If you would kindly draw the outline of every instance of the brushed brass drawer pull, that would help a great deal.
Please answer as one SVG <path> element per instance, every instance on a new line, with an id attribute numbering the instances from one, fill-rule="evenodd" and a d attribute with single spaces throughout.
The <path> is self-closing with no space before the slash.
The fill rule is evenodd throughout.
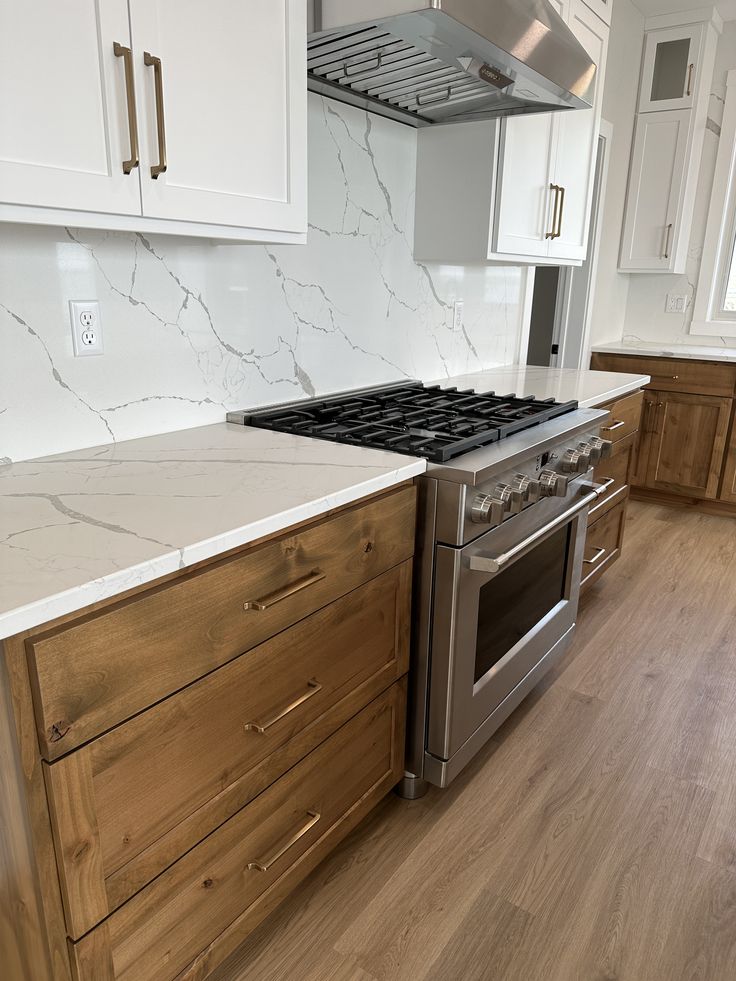
<path id="1" fill-rule="evenodd" d="M 679 375 L 665 376 L 667 375 L 656 375 L 652 377 L 659 378 L 660 378 L 664 380 L 679 380 Z"/>
<path id="2" fill-rule="evenodd" d="M 261 872 L 266 872 L 294 845 L 315 826 L 321 817 L 320 813 L 312 810 L 306 811 L 309 820 L 300 827 L 298 831 L 289 835 L 277 843 L 275 851 L 269 857 L 248 863 L 247 870 L 257 870 Z"/>
<path id="3" fill-rule="evenodd" d="M 315 569 L 311 573 L 289 585 L 282 588 L 260 599 L 245 602 L 243 608 L 247 611 L 264 611 L 309 587 L 318 583 L 326 578 L 326 574 L 319 569 Z"/>
<path id="4" fill-rule="evenodd" d="M 308 690 L 303 694 L 289 703 L 281 709 L 272 717 L 265 721 L 255 721 L 246 723 L 244 727 L 245 731 L 252 731 L 260 733 L 264 733 L 274 725 L 321 691 L 322 687 L 315 679 L 308 682 Z"/>
<path id="5" fill-rule="evenodd" d="M 669 223 L 667 226 L 666 233 L 665 245 L 663 257 L 669 261 L 670 255 L 670 244 L 671 236 L 673 228 L 673 223 Z"/>
<path id="6" fill-rule="evenodd" d="M 554 192 L 555 196 L 554 203 L 552 221 L 552 230 L 545 234 L 545 239 L 554 239 L 556 236 L 556 231 L 558 223 L 558 211 L 560 200 L 560 193 L 561 189 L 559 185 L 551 183 L 550 186 L 550 190 Z"/>
<path id="7" fill-rule="evenodd" d="M 152 55 L 148 52 L 144 52 L 144 64 L 148 67 L 153 67 L 154 73 L 156 115 L 159 163 L 151 166 L 151 178 L 155 180 L 167 170 L 167 155 L 165 125 L 162 68 L 161 58 Z"/>
<path id="8" fill-rule="evenodd" d="M 626 425 L 626 421 L 616 421 L 611 425 L 606 427 L 602 427 L 601 432 L 612 432 Z"/>
<path id="9" fill-rule="evenodd" d="M 590 565 L 594 565 L 598 563 L 602 557 L 606 554 L 606 549 L 602 547 L 595 548 L 595 555 L 590 559 L 585 559 L 584 564 Z"/>
<path id="10" fill-rule="evenodd" d="M 139 146 L 137 112 L 134 82 L 134 74 L 131 48 L 114 41 L 113 48 L 114 56 L 124 58 L 124 65 L 130 149 L 130 159 L 122 161 L 123 173 L 128 175 L 139 166 Z"/>
<path id="11" fill-rule="evenodd" d="M 560 204 L 558 224 L 554 238 L 560 238 L 562 235 L 563 224 L 565 203 L 566 189 L 563 185 L 560 188 Z"/>

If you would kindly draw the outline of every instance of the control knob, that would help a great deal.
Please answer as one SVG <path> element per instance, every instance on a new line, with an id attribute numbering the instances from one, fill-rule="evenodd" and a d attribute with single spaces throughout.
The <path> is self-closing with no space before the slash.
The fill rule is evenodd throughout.
<path id="1" fill-rule="evenodd" d="M 476 523 L 486 523 L 494 525 L 501 524 L 511 509 L 512 497 L 512 489 L 509 485 L 501 483 L 497 485 L 491 494 L 478 495 L 473 502 L 471 509 L 471 520 Z"/>
<path id="2" fill-rule="evenodd" d="M 603 439 L 597 436 L 593 436 L 589 441 L 589 444 L 597 450 L 598 454 L 596 462 L 607 458 L 610 456 L 612 448 L 612 441 Z"/>
<path id="3" fill-rule="evenodd" d="M 559 465 L 563 473 L 574 474 L 584 472 L 589 468 L 590 462 L 590 458 L 579 449 L 567 449 L 563 455 Z"/>
<path id="4" fill-rule="evenodd" d="M 533 482 L 531 478 L 523 474 L 517 474 L 514 478 L 511 485 L 511 513 L 516 514 L 521 512 L 526 504 L 529 503 Z"/>
<path id="5" fill-rule="evenodd" d="M 565 497 L 567 494 L 569 480 L 566 476 L 559 474 L 552 470 L 542 470 L 539 476 L 540 493 L 541 497 Z"/>

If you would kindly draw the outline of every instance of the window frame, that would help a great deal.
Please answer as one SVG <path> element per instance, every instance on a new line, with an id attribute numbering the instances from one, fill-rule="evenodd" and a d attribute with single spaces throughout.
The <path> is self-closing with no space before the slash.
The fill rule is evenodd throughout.
<path id="1" fill-rule="evenodd" d="M 728 71 L 725 106 L 705 235 L 690 332 L 694 335 L 724 337 L 736 337 L 736 311 L 724 310 L 732 264 L 736 274 L 736 70 Z"/>

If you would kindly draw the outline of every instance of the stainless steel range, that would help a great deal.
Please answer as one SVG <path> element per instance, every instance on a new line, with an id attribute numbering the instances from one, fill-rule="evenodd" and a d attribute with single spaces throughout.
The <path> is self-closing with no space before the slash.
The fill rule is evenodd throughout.
<path id="1" fill-rule="evenodd" d="M 597 434 L 607 412 L 578 408 L 576 404 L 422 386 L 420 382 L 345 393 L 324 399 L 303 401 L 252 412 L 230 413 L 228 421 L 328 440 L 378 447 L 428 458 L 428 472 L 420 479 L 406 775 L 399 791 L 408 798 L 422 795 L 428 782 L 445 788 L 569 646 L 576 622 L 588 509 L 604 489 L 591 484 L 592 466 L 611 449 Z"/>

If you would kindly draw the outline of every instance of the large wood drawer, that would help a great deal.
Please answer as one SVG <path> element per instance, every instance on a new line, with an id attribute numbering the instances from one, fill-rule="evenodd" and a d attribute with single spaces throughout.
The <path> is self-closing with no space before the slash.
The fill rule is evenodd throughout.
<path id="1" fill-rule="evenodd" d="M 584 556 L 581 588 L 586 588 L 601 576 L 620 555 L 623 539 L 626 515 L 626 499 L 624 498 L 616 506 L 612 507 L 592 524 L 588 528 Z"/>
<path id="2" fill-rule="evenodd" d="M 725 363 L 613 354 L 594 352 L 591 357 L 591 369 L 612 371 L 651 375 L 651 382 L 646 387 L 653 390 L 722 396 L 733 396 L 736 389 L 736 365 Z"/>
<path id="3" fill-rule="evenodd" d="M 201 978 L 214 968 L 317 863 L 400 778 L 403 771 L 405 680 L 401 679 L 296 766 L 76 944 L 69 944 L 77 981 L 171 981 L 175 978 Z"/>
<path id="4" fill-rule="evenodd" d="M 403 487 L 385 496 L 268 543 L 46 633 L 26 641 L 42 756 L 52 761 L 255 646 L 304 617 L 410 557 L 414 549 L 415 487 Z"/>
<path id="5" fill-rule="evenodd" d="M 611 420 L 601 427 L 600 433 L 602 437 L 615 443 L 626 438 L 639 429 L 642 411 L 643 391 L 638 391 L 605 406 L 611 414 Z"/>
<path id="6" fill-rule="evenodd" d="M 629 476 L 633 462 L 633 456 L 636 446 L 637 433 L 632 432 L 625 438 L 614 443 L 609 457 L 597 464 L 594 471 L 594 482 L 599 485 L 605 485 L 605 491 L 596 503 L 589 513 L 589 524 L 591 524 L 612 505 L 613 500 L 626 495 L 628 491 Z"/>
<path id="7" fill-rule="evenodd" d="M 45 766 L 68 931 L 73 939 L 79 938 L 273 782 L 408 670 L 411 561 L 406 561 L 169 698 L 58 761 Z"/>

